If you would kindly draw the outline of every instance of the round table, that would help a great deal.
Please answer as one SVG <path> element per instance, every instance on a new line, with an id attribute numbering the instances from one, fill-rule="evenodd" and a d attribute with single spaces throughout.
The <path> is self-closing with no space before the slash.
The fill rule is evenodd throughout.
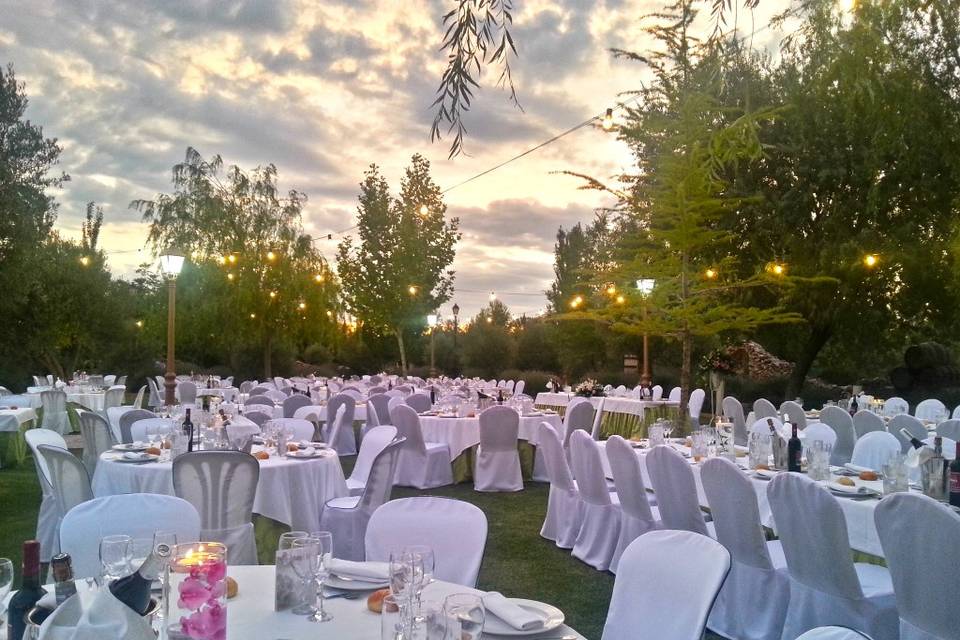
<path id="1" fill-rule="evenodd" d="M 422 415 L 420 419 L 421 428 L 425 442 L 445 443 L 450 447 L 451 462 L 465 451 L 479 444 L 480 440 L 478 417 L 449 417 Z M 562 423 L 562 419 L 557 413 L 537 413 L 520 417 L 519 424 L 518 439 L 527 441 L 534 445 L 538 444 L 539 426 L 542 422 L 547 422 L 558 430 Z"/>
<path id="2" fill-rule="evenodd" d="M 323 505 L 328 500 L 349 495 L 338 456 L 331 450 L 326 450 L 323 457 L 308 459 L 295 459 L 273 456 L 260 462 L 260 475 L 252 512 L 287 525 L 296 530 L 317 530 Z M 175 495 L 172 480 L 172 462 L 130 463 L 116 461 L 117 453 L 107 452 L 101 455 L 93 477 L 92 486 L 95 497 L 133 493 L 149 493 Z"/>

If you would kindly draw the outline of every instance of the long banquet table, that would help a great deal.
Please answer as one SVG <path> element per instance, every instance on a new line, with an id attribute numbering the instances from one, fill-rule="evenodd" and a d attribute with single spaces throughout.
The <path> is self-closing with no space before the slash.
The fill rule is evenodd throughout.
<path id="1" fill-rule="evenodd" d="M 26 458 L 26 443 L 23 435 L 24 431 L 36 425 L 37 415 L 33 408 L 21 406 L 15 409 L 0 409 L 0 433 L 6 434 L 6 448 L 3 452 L 3 457 L 5 461 L 18 464 Z M 3 402 L 12 395 L 5 398 L 0 398 L 0 405 L 8 406 Z"/>
<path id="2" fill-rule="evenodd" d="M 620 435 L 626 438 L 633 437 L 645 437 L 648 424 L 661 417 L 675 417 L 679 402 L 665 400 L 642 400 L 634 398 L 611 396 L 594 396 L 589 399 L 595 410 L 601 410 L 600 436 L 605 438 L 611 435 Z M 563 415 L 567 405 L 578 395 L 570 393 L 542 392 L 536 395 L 535 406 L 542 409 L 552 409 Z"/>
<path id="3" fill-rule="evenodd" d="M 450 447 L 451 462 L 467 450 L 478 445 L 480 441 L 479 430 L 479 417 L 448 417 L 432 415 L 420 415 L 420 422 L 421 428 L 425 441 L 445 443 Z M 536 415 L 520 416 L 518 438 L 536 446 L 538 442 L 539 425 L 543 422 L 547 422 L 556 428 L 560 427 L 563 419 L 556 413 L 540 413 Z"/>

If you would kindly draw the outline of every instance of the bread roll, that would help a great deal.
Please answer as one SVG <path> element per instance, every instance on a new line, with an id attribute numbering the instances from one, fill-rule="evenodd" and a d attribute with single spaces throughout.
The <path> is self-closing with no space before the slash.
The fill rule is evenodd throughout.
<path id="1" fill-rule="evenodd" d="M 370 611 L 377 613 L 381 613 L 382 611 L 384 598 L 390 594 L 390 590 L 385 588 L 376 591 L 370 594 L 367 601 L 367 606 Z"/>
<path id="2" fill-rule="evenodd" d="M 238 592 L 238 585 L 237 581 L 233 578 L 228 576 L 226 579 L 226 594 L 228 599 L 231 599 L 237 596 Z"/>
<path id="3" fill-rule="evenodd" d="M 153 455 L 157 455 L 157 456 L 161 455 L 162 451 L 160 448 L 154 447 L 149 447 L 144 451 L 147 453 Z"/>
<path id="4" fill-rule="evenodd" d="M 264 451 L 260 451 L 252 455 L 258 459 L 261 460 L 265 460 L 269 459 L 270 455 L 268 452 Z"/>
<path id="5" fill-rule="evenodd" d="M 877 473 L 873 471 L 863 471 L 859 473 L 859 479 L 867 481 L 875 481 L 879 479 L 879 477 Z"/>
<path id="6" fill-rule="evenodd" d="M 853 487 L 855 484 L 851 478 L 845 476 L 838 478 L 837 483 L 841 485 Z"/>

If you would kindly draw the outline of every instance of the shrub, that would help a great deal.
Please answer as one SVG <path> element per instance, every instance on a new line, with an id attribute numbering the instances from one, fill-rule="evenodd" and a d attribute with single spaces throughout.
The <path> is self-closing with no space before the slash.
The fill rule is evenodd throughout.
<path id="1" fill-rule="evenodd" d="M 318 365 L 328 363 L 332 361 L 332 355 L 330 349 L 324 345 L 317 343 L 309 345 L 304 351 L 303 356 L 303 361 L 309 364 Z"/>
<path id="2" fill-rule="evenodd" d="M 525 388 L 524 393 L 536 397 L 536 394 L 547 390 L 546 385 L 551 378 L 557 378 L 557 375 L 547 371 L 537 370 L 530 370 L 508 369 L 499 374 L 498 379 L 508 380 L 512 379 L 516 381 L 525 380 Z"/>

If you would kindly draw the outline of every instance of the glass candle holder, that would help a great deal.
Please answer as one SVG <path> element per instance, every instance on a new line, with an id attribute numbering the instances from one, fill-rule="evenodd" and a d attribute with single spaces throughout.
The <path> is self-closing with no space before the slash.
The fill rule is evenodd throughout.
<path id="1" fill-rule="evenodd" d="M 226 545 L 210 541 L 176 545 L 169 569 L 168 587 L 169 591 L 168 636 L 169 640 L 226 640 L 227 615 L 226 601 L 227 591 L 226 579 L 227 559 Z"/>

